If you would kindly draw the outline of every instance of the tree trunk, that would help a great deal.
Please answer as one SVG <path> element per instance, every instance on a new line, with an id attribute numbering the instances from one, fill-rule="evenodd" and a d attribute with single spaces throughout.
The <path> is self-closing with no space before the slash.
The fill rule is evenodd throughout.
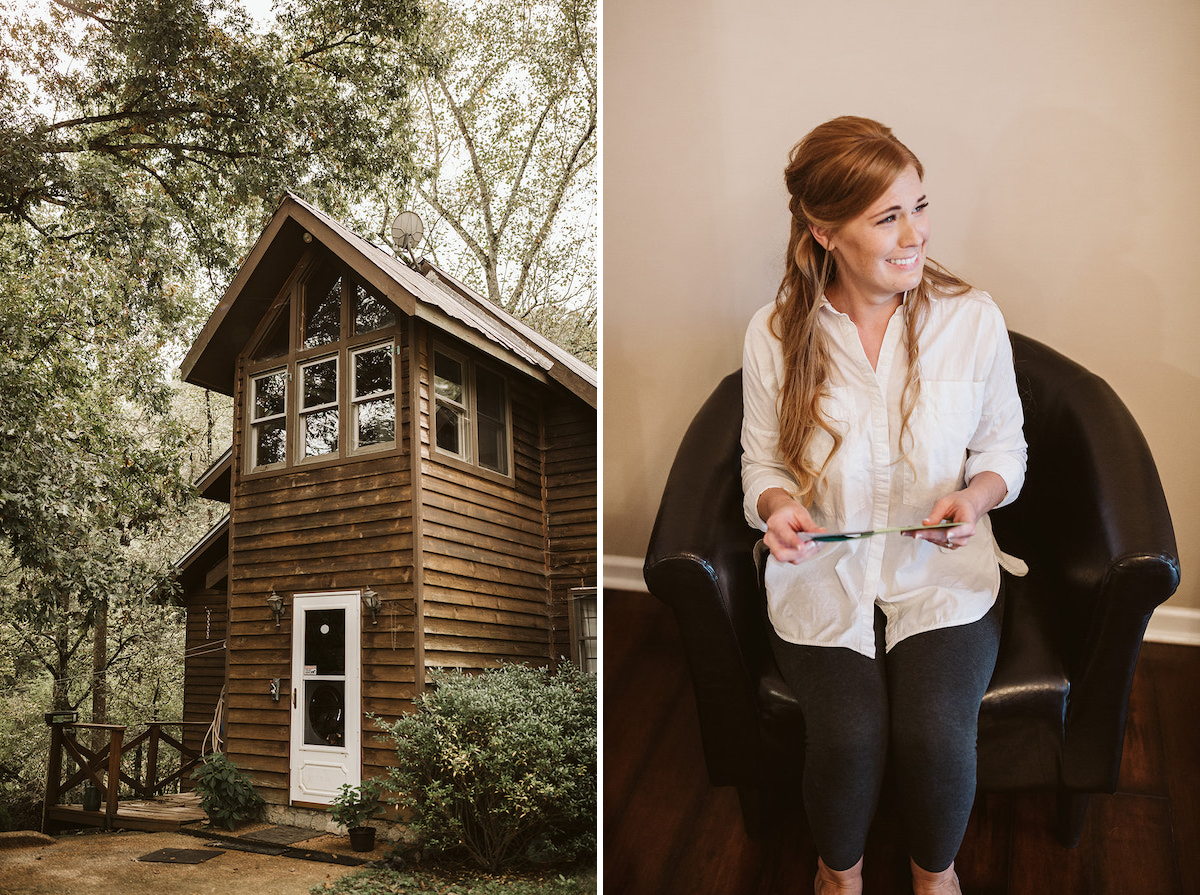
<path id="1" fill-rule="evenodd" d="M 107 723 L 107 596 L 97 600 L 95 610 L 93 652 L 92 711 L 92 723 L 101 724 Z"/>

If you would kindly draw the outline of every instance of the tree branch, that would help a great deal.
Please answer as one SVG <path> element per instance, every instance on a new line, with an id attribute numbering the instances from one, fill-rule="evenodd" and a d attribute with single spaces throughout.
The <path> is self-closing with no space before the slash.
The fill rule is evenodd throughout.
<path id="1" fill-rule="evenodd" d="M 521 273 L 516 287 L 510 297 L 510 301 L 515 308 L 525 289 L 533 262 L 549 234 L 568 187 L 577 172 L 590 163 L 594 156 L 594 152 L 586 156 L 581 155 L 596 129 L 597 120 L 595 107 L 593 104 L 589 122 L 576 144 L 556 188 L 554 196 L 536 236 L 527 248 L 521 260 Z"/>

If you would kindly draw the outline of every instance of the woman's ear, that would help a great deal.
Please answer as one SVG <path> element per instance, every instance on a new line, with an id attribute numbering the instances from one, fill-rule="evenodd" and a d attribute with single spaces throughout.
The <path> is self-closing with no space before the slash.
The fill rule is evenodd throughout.
<path id="1" fill-rule="evenodd" d="M 827 251 L 833 251 L 833 249 L 830 231 L 812 224 L 809 224 L 810 231 L 814 239 Z"/>

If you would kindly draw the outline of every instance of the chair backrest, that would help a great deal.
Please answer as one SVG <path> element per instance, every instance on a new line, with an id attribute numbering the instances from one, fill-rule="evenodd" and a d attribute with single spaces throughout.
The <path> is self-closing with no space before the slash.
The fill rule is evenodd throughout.
<path id="1" fill-rule="evenodd" d="M 1017 333 L 1011 333 L 1017 380 L 1025 416 L 1024 432 L 1029 448 L 1028 471 L 1020 497 L 1012 505 L 993 512 L 991 520 L 1002 548 L 1029 561 L 1048 560 L 1051 565 L 1060 564 L 1065 553 L 1077 551 L 1099 562 L 1110 561 L 1114 547 L 1106 533 L 1106 517 L 1116 511 L 1113 500 L 1120 500 L 1122 513 L 1138 513 L 1138 520 L 1126 519 L 1158 535 L 1147 542 L 1175 547 L 1169 517 L 1151 452 L 1135 420 L 1110 386 L 1081 365 L 1037 341 Z M 1130 493 L 1127 501 L 1118 493 L 1122 487 Z"/>

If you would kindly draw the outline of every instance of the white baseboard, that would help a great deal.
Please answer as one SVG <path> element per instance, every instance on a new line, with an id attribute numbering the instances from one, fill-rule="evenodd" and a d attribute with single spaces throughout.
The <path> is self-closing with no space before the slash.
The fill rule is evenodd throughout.
<path id="1" fill-rule="evenodd" d="M 1148 626 L 1145 637 L 1146 641 L 1196 646 L 1200 646 L 1200 610 L 1180 607 L 1160 606 L 1155 611 Z"/>
<path id="2" fill-rule="evenodd" d="M 1145 637 L 1146 641 L 1200 646 L 1200 609 L 1161 606 L 1153 613 Z M 642 574 L 644 558 L 605 555 L 603 561 L 604 578 L 603 583 L 604 587 L 623 591 L 648 592 Z"/>
<path id="3" fill-rule="evenodd" d="M 644 559 L 636 557 L 615 556 L 606 554 L 603 558 L 603 587 L 618 590 L 640 592 L 648 592 L 643 576 Z"/>

